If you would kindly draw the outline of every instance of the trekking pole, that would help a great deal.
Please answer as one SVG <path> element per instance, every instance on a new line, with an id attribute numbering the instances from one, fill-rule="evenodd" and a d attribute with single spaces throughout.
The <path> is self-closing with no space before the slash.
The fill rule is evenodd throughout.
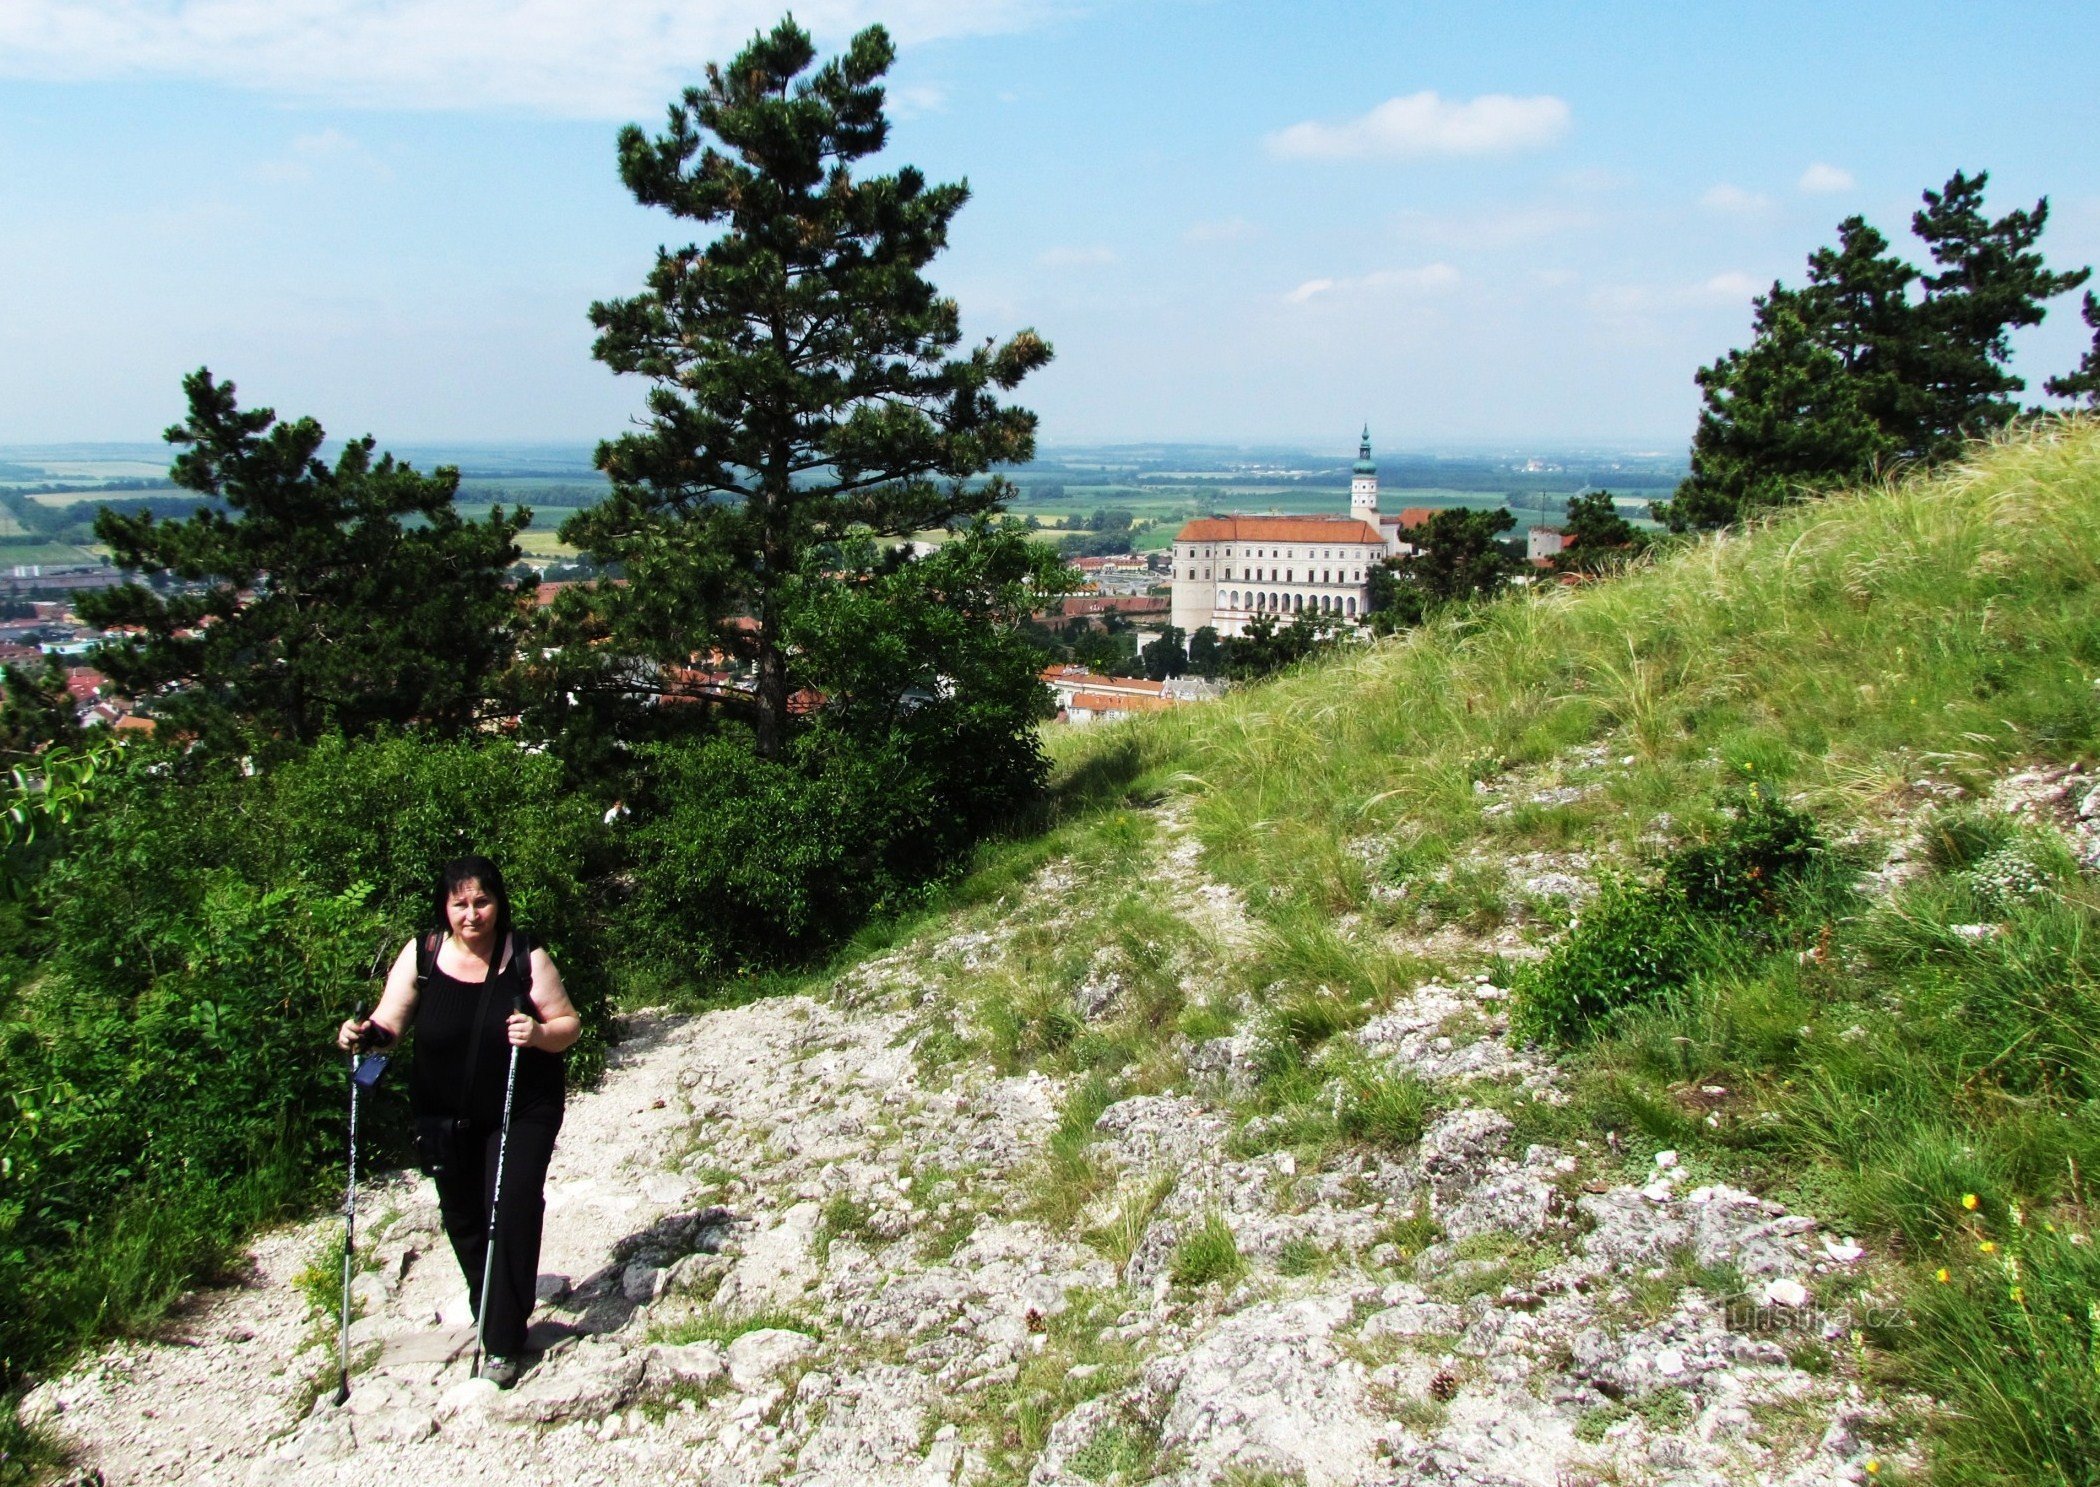
<path id="1" fill-rule="evenodd" d="M 520 1047 L 512 1043 L 507 1072 L 494 1183 L 491 1190 L 480 1301 L 477 1311 L 475 1353 L 470 1378 L 479 1378 L 484 1354 L 487 1318 L 490 1307 L 497 1234 L 497 1223 L 511 1122 Z M 514 1012 L 530 1016 L 525 994 L 520 992 L 514 995 Z"/>
<path id="2" fill-rule="evenodd" d="M 349 1055 L 349 1098 L 348 1182 L 346 1194 L 339 1351 L 339 1385 L 334 1402 L 339 1407 L 348 1400 L 350 1371 L 350 1336 L 355 1230 L 357 1141 L 360 1082 L 357 1076 L 361 1056 L 354 1046 Z M 353 1014 L 352 1022 L 363 1022 L 364 1012 L 361 1002 Z"/>

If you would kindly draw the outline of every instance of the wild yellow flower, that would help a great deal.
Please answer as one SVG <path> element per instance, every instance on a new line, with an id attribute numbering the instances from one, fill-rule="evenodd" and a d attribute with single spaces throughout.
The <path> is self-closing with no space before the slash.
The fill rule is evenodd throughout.
<path id="1" fill-rule="evenodd" d="M 1980 1253 L 1987 1254 L 1991 1254 L 1997 1252 L 1997 1247 L 1994 1241 L 1985 1240 L 1980 1243 L 1978 1247 Z"/>
<path id="2" fill-rule="evenodd" d="M 1979 1202 L 1978 1196 L 1973 1193 L 1965 1193 L 1961 1200 L 1961 1206 L 1966 1210 L 1973 1211 L 1977 1209 Z"/>
<path id="3" fill-rule="evenodd" d="M 1871 1475 L 1877 1475 L 1881 1469 L 1881 1464 L 1877 1458 L 1869 1458 L 1864 1464 L 1865 1470 Z"/>
<path id="4" fill-rule="evenodd" d="M 2016 1285 L 2010 1288 L 2009 1295 L 2011 1300 L 2017 1304 L 2024 1302 L 2024 1292 L 2022 1287 Z"/>
<path id="5" fill-rule="evenodd" d="M 1941 1267 L 1936 1271 L 1935 1276 L 1938 1283 L 1947 1284 L 1951 1280 L 1950 1272 L 1947 1268 Z"/>

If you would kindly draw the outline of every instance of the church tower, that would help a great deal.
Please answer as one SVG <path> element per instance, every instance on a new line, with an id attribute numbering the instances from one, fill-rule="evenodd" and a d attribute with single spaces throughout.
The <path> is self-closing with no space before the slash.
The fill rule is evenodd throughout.
<path id="1" fill-rule="evenodd" d="M 1372 460 L 1367 424 L 1360 444 L 1359 455 L 1353 467 L 1351 487 L 1351 514 L 1376 525 L 1378 505 L 1378 485 L 1376 467 Z"/>

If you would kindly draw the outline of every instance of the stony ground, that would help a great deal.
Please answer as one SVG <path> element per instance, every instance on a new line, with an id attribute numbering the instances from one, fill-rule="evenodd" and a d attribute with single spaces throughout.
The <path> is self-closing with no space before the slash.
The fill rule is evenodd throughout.
<path id="1" fill-rule="evenodd" d="M 1448 974 L 1409 987 L 1351 1035 L 1372 1067 L 1413 1071 L 1443 1095 L 1418 1142 L 1342 1142 L 1311 1163 L 1256 1138 L 1243 1104 L 1259 1009 L 1219 1036 L 1168 1044 L 1175 1067 L 1108 1105 L 1078 1138 L 1089 1181 L 1069 1214 L 1052 1201 L 1075 1167 L 1051 1160 L 1076 1082 L 973 1053 L 974 994 L 1060 927 L 1083 933 L 1088 869 L 1059 860 L 1005 905 L 942 926 L 821 991 L 692 1017 L 633 1016 L 601 1087 L 573 1098 L 550 1177 L 537 1367 L 510 1393 L 468 1379 L 462 1289 L 426 1183 L 402 1174 L 368 1185 L 353 1394 L 334 1407 L 334 1328 L 295 1281 L 341 1226 L 328 1220 L 263 1237 L 243 1285 L 189 1297 L 160 1341 L 116 1346 L 35 1390 L 24 1407 L 77 1452 L 75 1472 L 117 1483 L 951 1483 L 1524 1484 L 1818 1484 L 1869 1479 L 1850 1337 L 1872 1295 L 1871 1258 L 1809 1217 L 1686 1171 L 1665 1151 L 1630 1168 L 1620 1153 L 1516 1144 L 1509 1101 L 1558 1099 L 1554 1068 L 1504 1042 L 1503 991 L 1487 976 Z M 1142 885 L 1221 964 L 1255 935 L 1231 890 L 1203 881 L 1195 845 L 1172 808 L 1158 815 Z M 1095 957 L 1066 990 L 1078 1025 L 1118 1015 L 1115 957 Z"/>

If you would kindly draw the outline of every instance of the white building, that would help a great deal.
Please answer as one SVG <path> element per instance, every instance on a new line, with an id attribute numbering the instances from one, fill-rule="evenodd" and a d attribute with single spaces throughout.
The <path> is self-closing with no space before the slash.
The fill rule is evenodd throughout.
<path id="1" fill-rule="evenodd" d="M 1254 617 L 1266 613 L 1287 624 L 1289 616 L 1308 611 L 1351 622 L 1367 612 L 1371 571 L 1378 562 L 1403 550 L 1403 517 L 1379 515 L 1377 478 L 1366 428 L 1352 473 L 1350 515 L 1204 517 L 1186 524 L 1174 542 L 1171 623 L 1189 634 L 1210 625 L 1222 636 L 1239 636 Z"/>

